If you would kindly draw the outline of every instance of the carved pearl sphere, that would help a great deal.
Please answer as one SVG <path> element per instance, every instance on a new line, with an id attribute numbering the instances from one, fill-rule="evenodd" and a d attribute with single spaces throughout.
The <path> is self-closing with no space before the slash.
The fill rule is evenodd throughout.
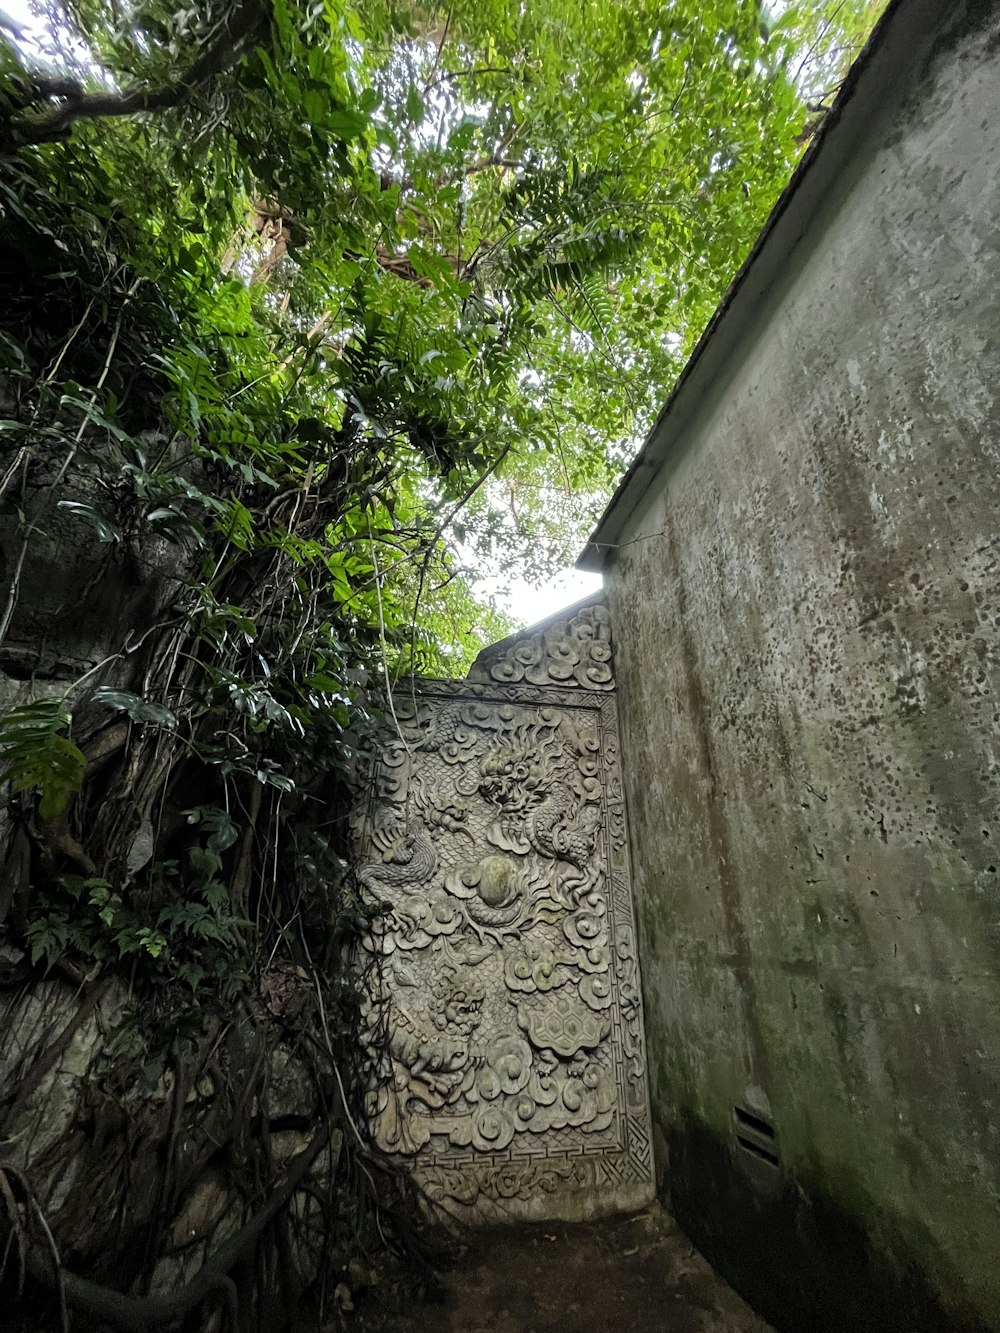
<path id="1" fill-rule="evenodd" d="M 480 876 L 477 891 L 481 900 L 490 907 L 500 907 L 511 901 L 516 891 L 515 881 L 516 867 L 509 858 L 501 856 L 490 856 L 482 859 L 479 865 Z"/>

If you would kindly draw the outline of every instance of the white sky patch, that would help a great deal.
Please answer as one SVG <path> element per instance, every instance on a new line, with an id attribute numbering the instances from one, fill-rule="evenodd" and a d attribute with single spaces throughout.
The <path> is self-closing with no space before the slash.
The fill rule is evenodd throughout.
<path id="1" fill-rule="evenodd" d="M 549 581 L 540 585 L 506 575 L 502 589 L 491 585 L 493 580 L 483 580 L 482 585 L 500 607 L 523 626 L 529 626 L 547 618 L 560 610 L 600 591 L 602 584 L 602 576 L 572 568 L 563 571 Z"/>
<path id="2" fill-rule="evenodd" d="M 33 14 L 29 0 L 5 0 L 0 9 L 0 23 L 7 27 L 5 20 L 9 20 L 19 28 L 29 31 L 35 31 L 41 26 Z"/>
<path id="3" fill-rule="evenodd" d="M 49 21 L 38 16 L 30 0 L 0 0 L 0 28 L 28 62 L 52 69 L 64 68 L 69 57 L 78 63 L 89 64 L 87 52 L 64 26 L 56 24 L 54 31 Z"/>

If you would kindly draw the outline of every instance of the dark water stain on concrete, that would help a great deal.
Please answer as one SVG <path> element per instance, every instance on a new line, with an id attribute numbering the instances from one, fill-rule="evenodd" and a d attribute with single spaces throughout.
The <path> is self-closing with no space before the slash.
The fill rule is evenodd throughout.
<path id="1" fill-rule="evenodd" d="M 777 1178 L 778 1188 L 767 1193 L 734 1166 L 730 1149 L 694 1119 L 679 1118 L 669 1135 L 671 1203 L 680 1221 L 724 1277 L 729 1279 L 783 1333 L 847 1333 L 848 1329 L 876 1333 L 990 1333 L 973 1308 L 944 1303 L 925 1273 L 911 1265 L 895 1263 L 872 1243 L 870 1232 L 890 1239 L 893 1224 L 864 1193 L 864 1181 L 844 1178 L 837 1182 L 837 1201 L 818 1179 L 803 1191 Z M 853 1194 L 864 1225 L 844 1206 L 843 1198 Z M 961 1286 L 961 1275 L 952 1272 L 947 1285 L 951 1291 Z M 911 1233 L 918 1223 L 908 1220 Z"/>

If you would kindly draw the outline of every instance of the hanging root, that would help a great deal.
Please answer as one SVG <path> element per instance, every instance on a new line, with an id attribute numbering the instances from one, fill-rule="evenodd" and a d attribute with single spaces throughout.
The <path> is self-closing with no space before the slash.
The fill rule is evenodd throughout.
<path id="1" fill-rule="evenodd" d="M 0 1281 L 5 1276 L 11 1249 L 16 1244 L 18 1260 L 18 1277 L 17 1290 L 19 1298 L 23 1293 L 26 1270 L 26 1259 L 28 1244 L 27 1235 L 23 1224 L 22 1209 L 18 1206 L 7 1178 L 6 1169 L 0 1168 L 0 1196 L 3 1200 L 7 1213 L 9 1230 L 0 1265 Z"/>
<path id="2" fill-rule="evenodd" d="M 182 1289 L 165 1294 L 145 1297 L 131 1297 L 65 1271 L 59 1260 L 46 1225 L 48 1240 L 45 1244 L 30 1237 L 4 1173 L 12 1173 L 25 1185 L 23 1175 L 8 1165 L 0 1166 L 0 1190 L 11 1219 L 11 1233 L 18 1245 L 22 1281 L 25 1271 L 43 1286 L 59 1288 L 64 1311 L 68 1308 L 105 1321 L 129 1333 L 139 1333 L 180 1320 L 216 1292 L 221 1294 L 227 1312 L 229 1333 L 242 1333 L 236 1285 L 228 1274 L 258 1240 L 265 1229 L 289 1202 L 329 1139 L 321 1129 L 306 1149 L 295 1157 L 284 1180 L 265 1204 Z M 44 1227 L 44 1220 L 36 1205 L 35 1209 Z"/>

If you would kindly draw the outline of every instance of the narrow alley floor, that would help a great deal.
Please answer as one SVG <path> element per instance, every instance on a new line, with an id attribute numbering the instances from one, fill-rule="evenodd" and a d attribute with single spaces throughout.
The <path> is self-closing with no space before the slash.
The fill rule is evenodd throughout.
<path id="1" fill-rule="evenodd" d="M 576 1225 L 542 1223 L 474 1234 L 455 1266 L 442 1274 L 444 1302 L 411 1307 L 404 1313 L 379 1319 L 360 1307 L 358 1328 L 380 1333 L 773 1333 L 714 1271 L 667 1214 L 657 1206 L 635 1215 Z"/>

